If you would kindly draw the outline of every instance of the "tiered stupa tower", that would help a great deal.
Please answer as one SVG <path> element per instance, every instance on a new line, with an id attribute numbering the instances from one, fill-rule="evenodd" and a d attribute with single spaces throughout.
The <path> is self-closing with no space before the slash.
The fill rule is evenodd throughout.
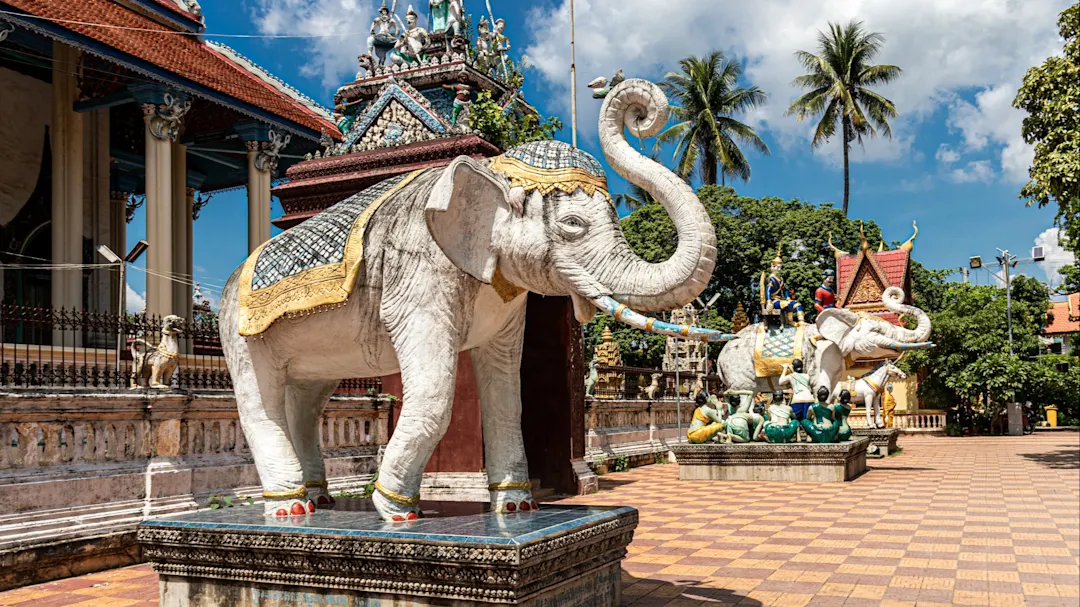
<path id="1" fill-rule="evenodd" d="M 368 44 L 373 53 L 360 55 L 356 79 L 339 88 L 334 98 L 336 120 L 344 139 L 339 143 L 324 137 L 324 149 L 287 170 L 288 181 L 272 190 L 280 200 L 286 214 L 273 222 L 280 228 L 291 227 L 385 178 L 423 168 L 445 165 L 460 154 L 479 158 L 495 156 L 503 151 L 471 128 L 469 107 L 483 91 L 506 112 L 535 113 L 512 83 L 521 83 L 506 53 L 510 43 L 497 26 L 493 31 L 486 17 L 481 17 L 479 37 L 475 41 L 454 33 L 463 29 L 444 23 L 445 30 L 432 32 L 409 26 L 415 13 L 408 13 L 404 23 L 387 9 L 372 24 L 374 34 Z M 399 33 L 393 44 L 398 50 L 387 47 L 390 34 L 382 35 L 383 30 Z"/>

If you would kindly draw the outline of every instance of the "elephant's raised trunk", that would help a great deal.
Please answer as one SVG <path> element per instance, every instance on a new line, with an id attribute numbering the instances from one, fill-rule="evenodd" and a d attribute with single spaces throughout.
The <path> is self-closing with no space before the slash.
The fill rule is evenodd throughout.
<path id="1" fill-rule="evenodd" d="M 909 315 L 917 318 L 917 325 L 915 329 L 909 329 L 886 323 L 881 323 L 874 327 L 874 331 L 891 341 L 897 342 L 901 344 L 910 344 L 924 342 L 929 338 L 931 331 L 931 322 L 927 314 L 919 308 L 902 303 L 905 297 L 904 291 L 897 287 L 888 287 L 882 295 L 882 303 L 889 311 L 901 315 Z"/>
<path id="2" fill-rule="evenodd" d="M 621 256 L 618 273 L 601 279 L 616 301 L 641 311 L 665 311 L 680 307 L 692 301 L 706 287 L 714 268 L 716 253 L 716 239 L 713 225 L 703 206 L 687 183 L 665 167 L 639 153 L 627 142 L 624 129 L 629 128 L 632 134 L 641 138 L 652 137 L 665 126 L 668 116 L 667 98 L 655 83 L 632 78 L 615 87 L 606 97 L 600 114 L 599 133 L 602 150 L 613 169 L 629 181 L 644 188 L 663 206 L 675 225 L 678 235 L 677 249 L 671 258 L 661 263 L 649 263 L 632 252 L 628 247 L 613 254 Z"/>

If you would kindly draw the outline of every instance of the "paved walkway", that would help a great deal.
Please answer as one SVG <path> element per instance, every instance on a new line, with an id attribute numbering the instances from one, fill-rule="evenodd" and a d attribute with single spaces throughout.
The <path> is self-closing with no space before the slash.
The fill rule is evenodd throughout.
<path id="1" fill-rule="evenodd" d="M 571 499 L 567 503 L 629 505 L 639 508 L 642 518 L 624 565 L 624 604 L 638 606 L 723 605 L 898 605 L 1069 606 L 1080 605 L 1080 433 L 1006 438 L 902 438 L 903 454 L 871 463 L 871 471 L 851 483 L 818 484 L 678 481 L 676 465 L 654 465 L 601 477 L 601 494 Z M 118 607 L 157 605 L 156 577 L 146 564 L 0 593 L 0 606 L 55 607 L 72 605 Z"/>

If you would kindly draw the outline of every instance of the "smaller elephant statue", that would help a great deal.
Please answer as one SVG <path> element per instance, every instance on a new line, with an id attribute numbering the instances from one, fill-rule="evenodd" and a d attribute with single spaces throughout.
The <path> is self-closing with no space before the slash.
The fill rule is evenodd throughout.
<path id="1" fill-rule="evenodd" d="M 133 339 L 130 348 L 134 362 L 129 386 L 133 389 L 139 388 L 139 381 L 146 378 L 148 387 L 156 389 L 168 389 L 171 376 L 178 368 L 179 351 L 177 337 L 183 330 L 184 319 L 174 315 L 168 315 L 163 319 L 161 331 L 162 337 L 156 348 L 142 338 Z M 146 349 L 139 353 L 139 347 Z"/>
<path id="2" fill-rule="evenodd" d="M 652 381 L 650 385 L 643 389 L 645 396 L 650 400 L 656 400 L 663 395 L 663 389 L 660 384 L 661 373 L 653 373 L 651 376 Z"/>

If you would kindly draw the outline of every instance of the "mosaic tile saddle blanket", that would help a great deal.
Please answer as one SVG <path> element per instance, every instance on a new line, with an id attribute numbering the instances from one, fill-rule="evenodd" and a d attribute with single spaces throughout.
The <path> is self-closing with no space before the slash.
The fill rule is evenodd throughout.
<path id="1" fill-rule="evenodd" d="M 760 323 L 757 328 L 754 356 L 754 364 L 756 376 L 761 378 L 781 376 L 783 364 L 791 364 L 793 360 L 803 358 L 804 326 L 793 327 L 786 326 L 778 330 L 769 330 L 764 323 Z"/>
<path id="2" fill-rule="evenodd" d="M 363 259 L 364 236 L 369 221 L 381 205 L 425 171 L 421 170 L 388 179 L 374 185 L 269 240 L 253 252 L 245 262 L 240 276 L 239 291 L 239 334 L 247 336 L 259 335 L 282 316 L 297 315 L 338 306 L 347 300 L 355 284 Z"/>

